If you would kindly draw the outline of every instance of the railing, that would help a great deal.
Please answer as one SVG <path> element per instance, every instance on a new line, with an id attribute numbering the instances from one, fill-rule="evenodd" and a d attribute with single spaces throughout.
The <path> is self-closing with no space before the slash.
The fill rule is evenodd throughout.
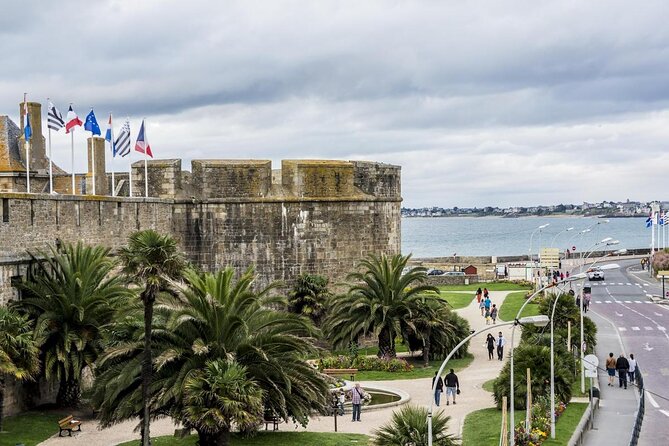
<path id="1" fill-rule="evenodd" d="M 644 416 L 645 410 L 645 395 L 643 377 L 638 367 L 636 368 L 635 375 L 635 380 L 637 387 L 639 391 L 639 402 L 634 427 L 630 441 L 628 446 L 637 446 Z"/>

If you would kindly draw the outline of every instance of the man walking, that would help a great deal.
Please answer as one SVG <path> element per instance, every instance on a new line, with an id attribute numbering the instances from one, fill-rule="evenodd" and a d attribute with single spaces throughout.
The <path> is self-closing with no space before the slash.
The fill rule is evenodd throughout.
<path id="1" fill-rule="evenodd" d="M 436 406 L 440 406 L 440 396 L 443 391 L 443 387 L 444 383 L 442 378 L 439 376 L 437 376 L 438 372 L 437 370 L 432 380 L 432 386 L 434 389 L 434 398 Z M 437 380 L 436 383 L 436 387 L 435 384 L 435 380 Z"/>
<path id="2" fill-rule="evenodd" d="M 630 359 L 628 360 L 629 366 L 628 372 L 629 378 L 630 383 L 634 384 L 635 382 L 635 378 L 637 366 L 637 363 L 635 359 L 633 354 L 630 354 Z"/>
<path id="3" fill-rule="evenodd" d="M 361 409 L 362 401 L 364 394 L 364 392 L 360 386 L 360 383 L 356 383 L 354 388 L 351 390 L 352 412 L 352 422 L 360 421 Z"/>
<path id="4" fill-rule="evenodd" d="M 459 391 L 459 383 L 458 378 L 453 369 L 450 369 L 450 373 L 445 376 L 445 381 L 447 390 L 447 394 L 446 401 L 449 406 L 449 396 L 453 395 L 452 396 L 452 400 L 454 405 L 456 404 L 456 395 Z"/>
<path id="5" fill-rule="evenodd" d="M 503 360 L 504 348 L 506 341 L 501 331 L 500 331 L 498 335 L 498 338 L 496 342 L 498 360 L 501 361 Z"/>
<path id="6" fill-rule="evenodd" d="M 622 353 L 616 361 L 616 368 L 618 372 L 619 382 L 619 387 L 624 387 L 624 389 L 627 389 L 627 377 L 629 368 L 630 368 L 628 360 L 627 360 Z"/>

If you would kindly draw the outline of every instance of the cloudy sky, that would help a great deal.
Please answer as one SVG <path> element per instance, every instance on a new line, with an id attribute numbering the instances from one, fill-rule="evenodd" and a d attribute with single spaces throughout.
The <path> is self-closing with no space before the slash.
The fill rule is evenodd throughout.
<path id="1" fill-rule="evenodd" d="M 109 110 L 118 118 L 129 116 L 135 132 L 142 117 L 147 117 L 149 138 L 156 157 L 192 159 L 203 158 L 271 158 L 276 169 L 283 158 L 365 159 L 402 165 L 404 206 L 445 206 L 528 205 L 626 199 L 667 199 L 669 159 L 669 1 L 630 1 L 372 1 L 185 1 L 146 0 L 26 2 L 3 2 L 0 17 L 0 112 L 16 119 L 23 92 L 39 103 L 50 97 L 64 112 L 71 101 L 82 118 L 93 105 L 102 127 Z M 69 137 L 54 135 L 54 160 L 69 170 Z M 83 152 L 84 139 L 81 131 L 76 142 Z"/>

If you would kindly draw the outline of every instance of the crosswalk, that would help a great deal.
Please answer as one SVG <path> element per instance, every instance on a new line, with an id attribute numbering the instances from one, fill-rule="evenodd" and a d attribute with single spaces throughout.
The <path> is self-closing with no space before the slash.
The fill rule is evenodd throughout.
<path id="1" fill-rule="evenodd" d="M 616 301 L 608 300 L 593 300 L 595 301 L 591 301 L 591 303 L 600 304 L 649 304 L 653 304 L 653 302 L 649 300 L 614 300 Z"/>
<path id="2" fill-rule="evenodd" d="M 649 285 L 645 283 L 643 284 L 627 282 L 588 282 L 587 286 L 593 287 L 606 286 L 635 286 L 639 288 L 643 288 L 649 286 Z M 580 287 L 583 285 L 579 284 L 576 286 Z"/>
<path id="3" fill-rule="evenodd" d="M 654 326 L 656 327 L 649 326 L 645 326 L 641 327 L 637 326 L 633 326 L 629 327 L 630 331 L 640 332 L 641 331 L 653 331 L 657 330 L 658 331 L 664 332 L 666 331 L 666 327 L 662 326 Z M 620 327 L 617 327 L 620 332 L 623 332 L 628 331 L 628 327 L 618 326 Z"/>

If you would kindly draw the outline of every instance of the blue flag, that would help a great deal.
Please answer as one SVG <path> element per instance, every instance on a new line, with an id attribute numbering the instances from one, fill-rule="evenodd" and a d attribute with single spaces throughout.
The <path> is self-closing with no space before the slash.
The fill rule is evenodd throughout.
<path id="1" fill-rule="evenodd" d="M 87 115 L 85 120 L 84 129 L 91 132 L 93 136 L 94 135 L 101 135 L 101 132 L 98 123 L 94 114 L 93 110 L 91 110 L 88 115 Z"/>
<path id="2" fill-rule="evenodd" d="M 26 120 L 24 128 L 24 132 L 25 140 L 28 141 L 31 139 L 32 135 L 32 130 L 30 122 L 30 118 L 28 113 L 26 113 L 25 118 L 26 116 Z"/>
<path id="3" fill-rule="evenodd" d="M 645 223 L 646 224 L 646 228 L 648 228 L 652 226 L 652 217 L 648 217 Z"/>

